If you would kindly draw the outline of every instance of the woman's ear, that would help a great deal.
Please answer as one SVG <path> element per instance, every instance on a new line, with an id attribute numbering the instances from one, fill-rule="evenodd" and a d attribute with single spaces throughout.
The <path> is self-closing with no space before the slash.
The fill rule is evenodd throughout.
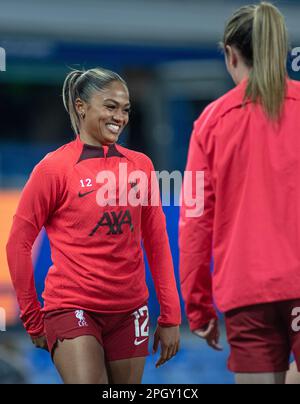
<path id="1" fill-rule="evenodd" d="M 226 45 L 225 50 L 226 59 L 227 65 L 231 68 L 236 66 L 236 62 L 234 52 L 233 47 L 229 45 Z"/>
<path id="2" fill-rule="evenodd" d="M 238 61 L 239 63 L 240 56 L 239 52 L 235 47 L 227 45 L 226 48 L 226 53 L 228 60 L 228 61 L 230 67 L 235 68 L 238 66 Z"/>
<path id="3" fill-rule="evenodd" d="M 75 101 L 75 105 L 76 111 L 79 115 L 81 114 L 83 109 L 84 109 L 84 105 L 83 101 L 79 98 L 78 97 Z"/>

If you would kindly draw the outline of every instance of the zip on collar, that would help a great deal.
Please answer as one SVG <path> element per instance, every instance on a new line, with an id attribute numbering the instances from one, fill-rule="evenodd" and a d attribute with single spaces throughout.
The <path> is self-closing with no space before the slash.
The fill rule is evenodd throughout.
<path id="1" fill-rule="evenodd" d="M 125 158 L 125 157 L 122 153 L 121 154 L 117 148 L 116 144 L 112 144 L 108 146 L 95 146 L 84 143 L 82 141 L 79 136 L 78 134 L 76 139 L 78 144 L 81 145 L 81 152 L 78 160 L 76 164 L 84 160 L 94 158 L 109 158 L 116 157 Z"/>

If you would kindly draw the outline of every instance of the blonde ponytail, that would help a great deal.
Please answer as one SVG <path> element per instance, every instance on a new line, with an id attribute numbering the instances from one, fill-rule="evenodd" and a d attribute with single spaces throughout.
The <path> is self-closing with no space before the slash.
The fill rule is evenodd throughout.
<path id="1" fill-rule="evenodd" d="M 250 99 L 252 102 L 261 104 L 268 117 L 272 120 L 279 120 L 281 115 L 285 96 L 287 79 L 287 71 L 286 66 L 288 50 L 288 36 L 284 17 L 276 7 L 270 3 L 263 2 L 258 5 L 245 6 L 236 11 L 227 24 L 224 34 L 223 45 L 226 49 L 227 45 L 234 46 L 239 50 L 246 64 L 250 69 L 249 79 L 245 95 L 245 99 Z"/>
<path id="2" fill-rule="evenodd" d="M 79 133 L 79 117 L 75 107 L 75 100 L 78 95 L 76 92 L 76 82 L 79 78 L 84 72 L 77 70 L 72 70 L 67 76 L 64 82 L 62 94 L 63 98 L 63 103 L 66 110 L 70 114 L 71 124 L 73 129 L 76 134 Z"/>
<path id="3" fill-rule="evenodd" d="M 279 119 L 281 115 L 286 89 L 287 70 L 286 65 L 288 50 L 288 37 L 284 18 L 277 8 L 269 3 L 261 3 L 255 10 L 254 14 L 252 35 L 253 51 L 253 67 L 250 73 L 248 84 L 246 91 L 246 98 L 250 98 L 254 102 L 260 102 L 269 117 L 274 120 Z"/>

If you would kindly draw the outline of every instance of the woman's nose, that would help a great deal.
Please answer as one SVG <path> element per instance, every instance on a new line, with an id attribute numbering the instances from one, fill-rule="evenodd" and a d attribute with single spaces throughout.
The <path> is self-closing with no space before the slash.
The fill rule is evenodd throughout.
<path id="1" fill-rule="evenodd" d="M 123 111 L 114 111 L 113 116 L 114 121 L 118 122 L 122 122 L 124 118 L 122 112 Z"/>

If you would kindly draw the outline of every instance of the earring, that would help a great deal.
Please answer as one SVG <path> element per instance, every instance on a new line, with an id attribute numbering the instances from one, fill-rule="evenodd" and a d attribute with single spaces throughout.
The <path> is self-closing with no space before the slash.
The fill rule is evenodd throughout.
<path id="1" fill-rule="evenodd" d="M 81 111 L 80 116 L 83 120 L 85 117 L 85 111 Z"/>

